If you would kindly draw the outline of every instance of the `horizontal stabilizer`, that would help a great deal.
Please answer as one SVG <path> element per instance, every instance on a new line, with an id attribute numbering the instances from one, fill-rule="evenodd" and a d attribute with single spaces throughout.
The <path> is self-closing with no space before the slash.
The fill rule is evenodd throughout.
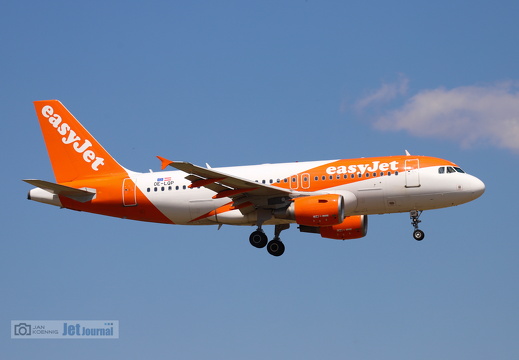
<path id="1" fill-rule="evenodd" d="M 52 194 L 62 196 L 81 202 L 86 202 L 91 200 L 95 198 L 96 193 L 96 189 L 86 189 L 88 188 L 80 189 L 74 188 L 54 183 L 41 180 L 30 179 L 26 179 L 22 181 L 42 189 Z"/>

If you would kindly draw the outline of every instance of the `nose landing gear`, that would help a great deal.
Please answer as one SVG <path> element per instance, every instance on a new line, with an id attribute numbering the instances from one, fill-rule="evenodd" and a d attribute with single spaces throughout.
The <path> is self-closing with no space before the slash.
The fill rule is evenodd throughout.
<path id="1" fill-rule="evenodd" d="M 413 232 L 413 236 L 415 240 L 420 241 L 424 239 L 425 235 L 423 231 L 418 228 L 418 224 L 422 221 L 419 218 L 423 211 L 412 210 L 411 212 L 410 210 L 410 217 L 412 221 L 411 225 L 412 224 L 415 230 Z"/>

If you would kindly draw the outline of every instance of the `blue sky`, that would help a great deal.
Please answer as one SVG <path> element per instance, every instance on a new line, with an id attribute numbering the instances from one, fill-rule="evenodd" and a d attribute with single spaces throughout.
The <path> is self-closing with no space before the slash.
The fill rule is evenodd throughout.
<path id="1" fill-rule="evenodd" d="M 6 1 L 0 12 L 1 51 L 0 94 L 3 113 L 0 135 L 5 195 L 1 212 L 3 249 L 0 253 L 0 348 L 5 359 L 50 358 L 263 359 L 267 358 L 334 359 L 516 359 L 519 355 L 518 243 L 516 233 L 519 162 L 519 91 L 518 3 L 514 1 L 402 1 L 389 3 L 369 1 L 306 1 L 147 1 Z M 156 155 L 203 165 L 222 166 L 404 154 L 404 150 L 449 159 L 487 183 L 484 197 L 460 207 L 425 212 L 422 216 L 425 241 L 413 241 L 408 214 L 371 216 L 367 238 L 343 242 L 298 232 L 295 227 L 281 234 L 288 250 L 278 259 L 248 245 L 249 227 L 186 227 L 141 223 L 74 212 L 27 201 L 25 178 L 54 180 L 31 101 L 53 98 L 61 100 L 120 163 L 135 171 L 160 170 Z M 120 340 L 10 340 L 11 319 L 59 320 L 64 319 L 120 320 Z"/>

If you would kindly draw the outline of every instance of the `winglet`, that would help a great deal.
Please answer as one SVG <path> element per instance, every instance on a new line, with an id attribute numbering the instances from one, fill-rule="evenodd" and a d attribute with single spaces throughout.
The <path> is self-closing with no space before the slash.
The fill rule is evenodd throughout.
<path id="1" fill-rule="evenodd" d="M 173 163 L 173 161 L 166 159 L 160 156 L 157 156 L 158 159 L 162 162 L 161 167 L 162 171 L 163 170 L 168 166 Z"/>
<path id="2" fill-rule="evenodd" d="M 406 156 L 411 156 L 411 154 L 407 151 L 409 150 L 405 150 Z"/>

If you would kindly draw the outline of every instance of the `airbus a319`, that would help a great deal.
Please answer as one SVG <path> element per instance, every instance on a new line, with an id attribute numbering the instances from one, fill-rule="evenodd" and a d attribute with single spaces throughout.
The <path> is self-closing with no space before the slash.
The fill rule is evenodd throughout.
<path id="1" fill-rule="evenodd" d="M 184 225 L 239 225 L 257 227 L 249 236 L 250 243 L 257 248 L 266 248 L 271 255 L 280 256 L 286 250 L 279 233 L 296 223 L 300 232 L 315 233 L 324 238 L 344 240 L 366 237 L 368 226 L 368 215 L 409 212 L 415 240 L 422 240 L 425 234 L 419 227 L 421 211 L 460 205 L 480 197 L 485 192 L 485 185 L 481 180 L 464 172 L 459 166 L 447 160 L 434 157 L 407 155 L 230 167 L 220 168 L 203 167 L 182 161 L 172 161 L 159 156 L 163 170 L 173 168 L 169 171 L 141 173 L 128 170 L 118 163 L 58 100 L 34 101 L 37 115 L 55 176 L 55 182 L 39 180 L 23 180 L 36 187 L 29 191 L 28 199 L 64 208 L 139 221 Z M 274 236 L 270 241 L 262 228 L 266 225 L 274 225 Z"/>

